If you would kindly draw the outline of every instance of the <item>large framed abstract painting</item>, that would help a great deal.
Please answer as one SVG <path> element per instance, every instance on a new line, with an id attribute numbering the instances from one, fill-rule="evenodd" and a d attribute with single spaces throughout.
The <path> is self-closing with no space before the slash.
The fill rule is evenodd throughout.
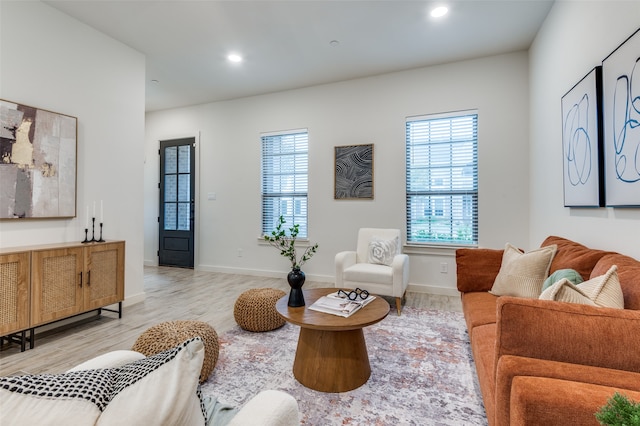
<path id="1" fill-rule="evenodd" d="M 602 169 L 602 120 L 601 107 L 602 85 L 602 69 L 598 66 L 592 70 L 561 98 L 562 116 L 562 126 L 564 203 L 565 207 L 597 207 L 604 206 L 604 185 Z"/>
<path id="2" fill-rule="evenodd" d="M 630 207 L 640 207 L 640 28 L 608 56 L 603 62 L 604 157 L 605 165 L 605 193 L 607 206 Z"/>
<path id="3" fill-rule="evenodd" d="M 77 119 L 78 118 L 4 100 L 0 100 L 0 219 L 68 218 L 76 216 Z"/>
<path id="4" fill-rule="evenodd" d="M 373 151 L 374 147 L 373 144 L 341 146 L 335 147 L 335 176 L 334 199 L 373 199 Z"/>

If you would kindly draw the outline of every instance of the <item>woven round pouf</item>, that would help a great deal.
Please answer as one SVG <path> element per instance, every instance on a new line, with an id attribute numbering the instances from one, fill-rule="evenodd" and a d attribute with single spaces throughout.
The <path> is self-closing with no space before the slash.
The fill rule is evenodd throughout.
<path id="1" fill-rule="evenodd" d="M 271 288 L 260 288 L 258 289 L 251 289 L 244 292 L 239 296 L 235 303 L 234 310 L 234 316 L 235 320 L 240 327 L 248 331 L 261 332 L 273 330 L 283 326 L 286 320 L 278 314 L 275 307 L 277 301 L 287 294 L 284 291 Z"/>
<path id="2" fill-rule="evenodd" d="M 178 320 L 160 323 L 148 329 L 140 335 L 134 344 L 132 350 L 142 353 L 146 356 L 150 356 L 172 348 L 191 338 L 199 337 L 203 340 L 205 352 L 203 363 L 200 376 L 200 383 L 204 382 L 212 372 L 217 362 L 219 354 L 219 345 L 218 336 L 214 328 L 202 321 L 186 320 Z"/>

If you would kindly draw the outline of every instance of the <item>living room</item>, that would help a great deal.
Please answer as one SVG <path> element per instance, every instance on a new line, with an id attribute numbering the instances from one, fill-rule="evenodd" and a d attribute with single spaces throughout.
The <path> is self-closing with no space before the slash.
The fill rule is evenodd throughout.
<path id="1" fill-rule="evenodd" d="M 159 111 L 145 111 L 145 58 L 142 54 L 41 2 L 9 2 L 0 2 L 0 98 L 78 117 L 77 212 L 96 201 L 104 200 L 105 238 L 126 241 L 125 307 L 144 300 L 144 265 L 157 265 L 158 235 L 158 141 L 177 137 L 196 136 L 199 174 L 196 207 L 196 270 L 273 277 L 285 276 L 288 263 L 260 241 L 260 133 L 286 129 L 307 128 L 310 136 L 309 239 L 319 243 L 319 251 L 304 268 L 310 280 L 333 282 L 335 253 L 355 246 L 357 228 L 369 226 L 405 229 L 404 120 L 410 116 L 471 109 L 479 111 L 479 247 L 500 248 L 507 242 L 526 249 L 538 247 L 548 235 L 559 235 L 602 250 L 614 250 L 640 259 L 638 208 L 564 208 L 561 152 L 562 142 L 560 98 L 639 27 L 640 3 L 633 1 L 556 1 L 529 49 L 270 94 Z M 369 201 L 342 201 L 333 199 L 334 146 L 372 143 L 375 147 L 375 198 Z M 80 213 L 75 219 L 55 220 L 0 221 L 0 247 L 80 241 L 84 238 L 84 219 Z M 456 296 L 455 251 L 406 247 L 411 259 L 410 290 Z M 442 274 L 440 264 L 448 264 L 448 272 Z"/>
<path id="2" fill-rule="evenodd" d="M 313 279 L 331 281 L 333 274 L 333 256 L 354 244 L 356 228 L 367 226 L 404 228 L 404 119 L 409 116 L 477 108 L 480 114 L 479 185 L 479 246 L 502 247 L 506 241 L 524 248 L 535 247 L 548 235 L 563 235 L 587 244 L 639 256 L 635 230 L 639 218 L 637 209 L 565 209 L 562 192 L 560 97 L 637 29 L 637 2 L 556 2 L 529 50 L 266 95 L 145 114 L 145 58 L 141 54 L 42 3 L 2 2 L 2 98 L 78 117 L 78 208 L 104 199 L 105 237 L 127 241 L 125 305 L 143 300 L 142 266 L 157 261 L 157 140 L 188 135 L 198 137 L 200 169 L 196 227 L 199 236 L 196 251 L 197 268 L 214 271 L 274 275 L 286 271 L 286 263 L 257 241 L 260 234 L 259 133 L 303 127 L 310 131 L 309 239 L 320 243 L 320 250 L 304 271 Z M 370 143 L 375 145 L 375 198 L 368 201 L 333 200 L 333 146 Z M 67 220 L 1 222 L 2 247 L 83 240 L 83 218 Z M 411 288 L 455 295 L 453 251 L 411 253 Z M 449 263 L 449 274 L 439 273 L 442 262 Z M 209 192 L 217 193 L 217 200 L 206 200 Z"/>

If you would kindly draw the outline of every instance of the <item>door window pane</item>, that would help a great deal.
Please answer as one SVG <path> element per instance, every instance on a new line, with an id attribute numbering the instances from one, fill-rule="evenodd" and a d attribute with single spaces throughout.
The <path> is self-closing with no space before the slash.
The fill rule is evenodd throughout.
<path id="1" fill-rule="evenodd" d="M 178 201 L 190 201 L 190 175 L 178 175 Z"/>
<path id="2" fill-rule="evenodd" d="M 164 216 L 164 230 L 176 230 L 177 210 L 175 203 L 165 203 Z"/>
<path id="3" fill-rule="evenodd" d="M 177 175 L 166 175 L 165 178 L 165 192 L 164 196 L 166 202 L 173 202 L 177 201 Z"/>
<path id="4" fill-rule="evenodd" d="M 190 173 L 190 145 L 183 145 L 179 147 L 178 166 L 178 173 Z"/>
<path id="5" fill-rule="evenodd" d="M 174 146 L 170 147 L 165 147 L 165 174 L 176 173 L 177 169 L 177 147 Z"/>
<path id="6" fill-rule="evenodd" d="M 178 230 L 182 230 L 182 231 L 190 229 L 190 203 L 178 203 Z"/>

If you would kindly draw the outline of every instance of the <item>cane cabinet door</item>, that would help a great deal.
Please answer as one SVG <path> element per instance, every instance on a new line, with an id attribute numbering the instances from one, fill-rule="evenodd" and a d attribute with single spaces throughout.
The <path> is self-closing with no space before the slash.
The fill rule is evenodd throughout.
<path id="1" fill-rule="evenodd" d="M 22 252 L 20 253 L 15 253 L 0 255 L 0 337 L 29 328 L 29 301 L 30 279 L 30 252 Z"/>
<path id="2" fill-rule="evenodd" d="M 31 318 L 32 326 L 40 325 L 82 312 L 83 298 L 83 286 L 86 279 L 83 269 L 84 261 L 84 254 L 83 247 L 64 248 L 36 251 L 32 251 L 32 285 Z"/>
<path id="3" fill-rule="evenodd" d="M 85 249 L 85 260 L 86 282 L 83 288 L 84 296 L 84 300 L 83 309 L 86 311 L 95 309 L 124 300 L 124 242 L 114 242 L 88 246 Z"/>

